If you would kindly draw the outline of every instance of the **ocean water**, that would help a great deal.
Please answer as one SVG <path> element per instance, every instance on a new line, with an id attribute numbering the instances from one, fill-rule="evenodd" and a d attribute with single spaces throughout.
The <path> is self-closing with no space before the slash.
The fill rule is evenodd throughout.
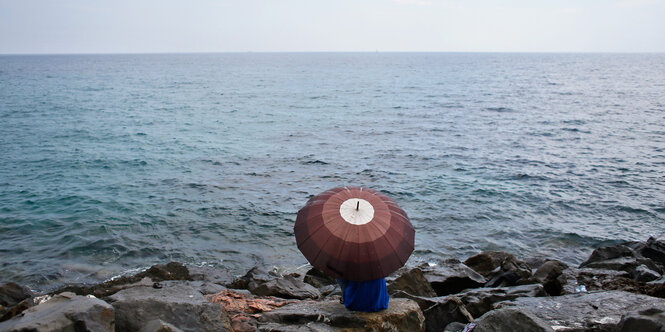
<path id="1" fill-rule="evenodd" d="M 298 209 L 313 195 L 339 185 L 360 185 L 379 190 L 392 197 L 409 215 L 416 230 L 416 249 L 408 264 L 450 258 L 464 259 L 484 249 L 506 250 L 523 257 L 553 257 L 577 265 L 597 246 L 665 233 L 665 54 L 577 54 L 287 53 L 265 54 L 230 54 L 0 56 L 0 281 L 17 281 L 38 290 L 52 289 L 66 283 L 95 282 L 135 269 L 173 260 L 192 265 L 212 265 L 241 274 L 255 264 L 297 269 L 307 262 L 297 249 L 292 229 Z"/>

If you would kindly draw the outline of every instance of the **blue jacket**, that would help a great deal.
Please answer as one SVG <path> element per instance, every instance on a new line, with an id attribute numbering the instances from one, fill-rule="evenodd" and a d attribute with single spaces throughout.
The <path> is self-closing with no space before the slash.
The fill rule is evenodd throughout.
<path id="1" fill-rule="evenodd" d="M 368 312 L 374 312 L 383 310 L 388 308 L 389 296 L 387 292 L 385 278 L 361 282 L 338 280 L 338 282 L 342 286 L 343 301 L 345 306 L 350 310 Z"/>

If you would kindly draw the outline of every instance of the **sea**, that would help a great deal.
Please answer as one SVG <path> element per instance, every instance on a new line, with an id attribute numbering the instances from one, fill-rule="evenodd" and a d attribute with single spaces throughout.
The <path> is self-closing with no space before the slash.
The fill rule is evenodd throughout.
<path id="1" fill-rule="evenodd" d="M 309 198 L 335 186 L 364 186 L 383 192 L 397 202 L 408 214 L 416 230 L 415 249 L 407 264 L 466 258 L 484 250 L 504 250 L 523 258 L 554 258 L 575 266 L 586 259 L 595 247 L 627 241 L 641 241 L 665 233 L 665 54 L 372 53 L 254 53 L 71 55 L 0 55 L 0 282 L 14 281 L 43 292 L 69 284 L 97 282 L 169 261 L 226 269 L 239 276 L 256 264 L 280 271 L 307 271 L 307 261 L 297 249 L 293 231 L 296 214 Z"/>

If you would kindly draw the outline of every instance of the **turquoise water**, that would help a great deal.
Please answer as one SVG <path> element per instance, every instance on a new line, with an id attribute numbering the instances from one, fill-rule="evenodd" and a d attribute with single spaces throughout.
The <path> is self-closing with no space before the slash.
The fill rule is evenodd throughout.
<path id="1" fill-rule="evenodd" d="M 292 230 L 297 210 L 313 195 L 338 185 L 364 185 L 387 193 L 408 213 L 416 229 L 416 249 L 409 263 L 453 257 L 463 259 L 485 248 L 507 250 L 522 256 L 548 256 L 579 264 L 596 245 L 627 240 L 642 240 L 665 229 L 665 54 L 516 54 L 308 53 L 245 54 L 0 56 L 0 281 L 12 280 L 39 289 L 51 289 L 64 283 L 98 281 L 133 269 L 171 260 L 224 267 L 241 274 L 256 263 L 294 268 L 307 262 L 296 248 Z"/>

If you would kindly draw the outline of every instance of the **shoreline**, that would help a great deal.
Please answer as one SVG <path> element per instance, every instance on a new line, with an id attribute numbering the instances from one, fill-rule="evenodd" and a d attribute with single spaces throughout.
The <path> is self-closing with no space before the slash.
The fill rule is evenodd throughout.
<path id="1" fill-rule="evenodd" d="M 21 328 L 43 324 L 51 319 L 65 325 L 96 324 L 104 327 L 99 331 L 134 331 L 172 327 L 179 331 L 199 330 L 266 331 L 358 329 L 440 331 L 452 323 L 450 331 L 473 324 L 508 330 L 518 325 L 498 326 L 500 321 L 551 330 L 579 331 L 620 330 L 635 322 L 653 321 L 665 327 L 665 252 L 665 237 L 651 237 L 644 242 L 633 241 L 596 248 L 580 266 L 572 266 L 558 260 L 545 258 L 523 260 L 510 253 L 501 251 L 483 251 L 464 260 L 449 259 L 403 267 L 386 278 L 391 299 L 389 310 L 377 313 L 357 313 L 346 310 L 339 302 L 339 289 L 333 279 L 306 265 L 295 271 L 255 267 L 239 277 L 226 270 L 209 266 L 188 266 L 175 262 L 154 265 L 138 273 L 121 275 L 96 284 L 70 284 L 55 290 L 37 294 L 23 286 L 10 282 L 0 286 L 0 330 L 17 331 Z M 200 315 L 182 320 L 172 314 L 193 307 L 199 308 Z M 588 306 L 595 307 L 592 311 L 572 310 Z"/>

